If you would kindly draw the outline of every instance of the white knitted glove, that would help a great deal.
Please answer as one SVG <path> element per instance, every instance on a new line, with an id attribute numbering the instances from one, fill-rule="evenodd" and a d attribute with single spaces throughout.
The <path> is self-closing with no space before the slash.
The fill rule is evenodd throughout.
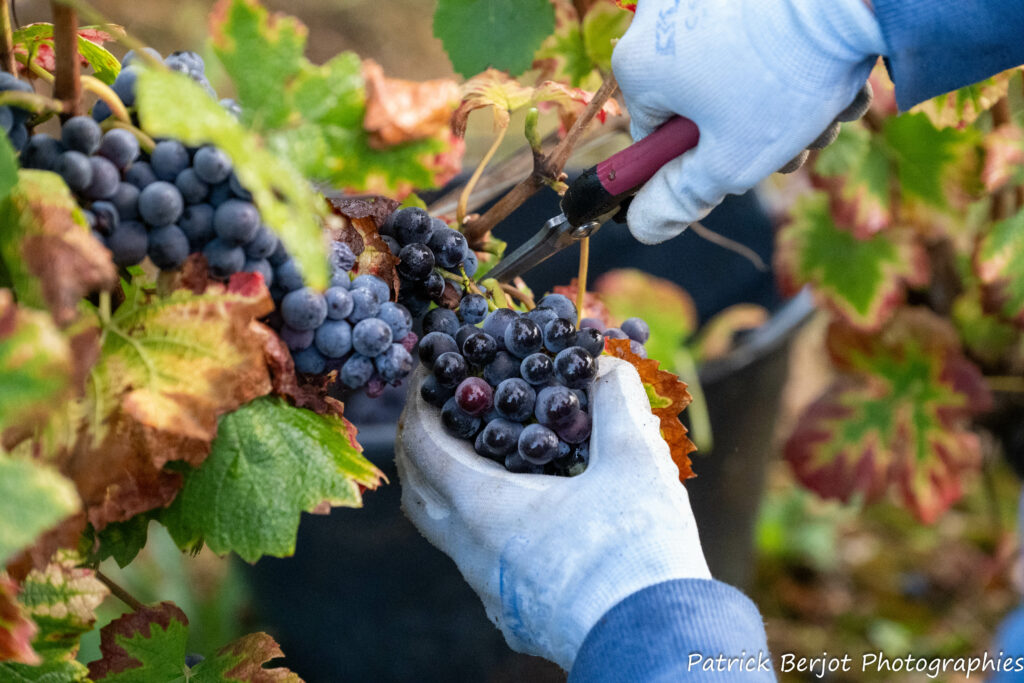
<path id="1" fill-rule="evenodd" d="M 477 455 L 470 444 L 444 433 L 438 410 L 420 399 L 418 388 L 426 373 L 420 368 L 399 426 L 396 458 L 405 513 L 431 543 L 452 557 L 512 649 L 552 660 L 568 671 L 588 631 L 609 609 L 634 592 L 663 581 L 684 578 L 710 578 L 687 495 L 681 483 L 635 368 L 623 361 L 602 356 L 590 399 L 594 417 L 589 466 L 584 473 L 573 478 L 509 473 L 497 464 Z"/>
<path id="2" fill-rule="evenodd" d="M 628 212 L 628 224 L 635 237 L 643 243 L 657 243 L 680 234 L 688 224 L 702 218 L 729 194 L 740 194 L 799 157 L 855 99 L 885 45 L 879 25 L 865 0 L 639 0 L 635 18 L 614 52 L 612 64 L 632 119 L 633 139 L 644 138 L 674 113 L 694 120 L 701 132 L 698 147 L 665 165 L 637 194 Z"/>

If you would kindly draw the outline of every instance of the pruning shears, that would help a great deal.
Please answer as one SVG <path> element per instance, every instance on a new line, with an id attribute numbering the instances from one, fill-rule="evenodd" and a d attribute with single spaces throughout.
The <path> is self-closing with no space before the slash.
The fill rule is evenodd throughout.
<path id="1" fill-rule="evenodd" d="M 485 277 L 507 282 L 525 273 L 563 249 L 595 233 L 603 223 L 617 215 L 623 206 L 664 164 L 696 146 L 699 140 L 699 130 L 693 122 L 681 116 L 675 116 L 667 121 L 653 133 L 583 172 L 567 189 L 561 201 L 561 213 L 547 221 L 540 231 L 505 258 L 487 273 Z"/>

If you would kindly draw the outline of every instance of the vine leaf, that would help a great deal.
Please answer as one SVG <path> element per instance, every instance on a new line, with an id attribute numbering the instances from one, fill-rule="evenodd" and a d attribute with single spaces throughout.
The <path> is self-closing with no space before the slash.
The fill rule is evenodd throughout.
<path id="1" fill-rule="evenodd" d="M 436 123 L 430 134 L 383 147 L 379 101 L 369 122 L 374 134 L 363 127 L 369 114 L 364 66 L 356 55 L 346 52 L 317 67 L 303 56 L 307 35 L 306 27 L 292 17 L 272 15 L 255 0 L 220 0 L 211 14 L 213 48 L 236 87 L 246 122 L 267 140 L 268 146 L 290 160 L 304 176 L 360 192 L 403 195 L 418 187 L 428 188 L 441 184 L 457 173 L 463 145 L 456 144 L 437 112 L 430 113 L 420 121 Z M 424 112 L 405 112 L 401 115 L 419 119 Z M 454 107 L 454 97 L 447 104 L 448 114 Z M 427 132 L 425 127 L 413 131 L 419 136 Z M 382 85 L 378 79 L 370 87 Z"/>
<path id="2" fill-rule="evenodd" d="M 508 72 L 517 77 L 531 67 L 534 53 L 555 28 L 555 13 L 550 0 L 522 0 L 512 3 L 501 0 L 439 0 L 434 16 L 433 27 L 435 37 L 441 40 L 455 71 L 468 78 L 491 67 Z M 467 36 L 486 36 L 486 40 L 467 39 Z"/>
<path id="3" fill-rule="evenodd" d="M 0 672 L 7 662 L 36 666 L 43 661 L 32 647 L 32 641 L 38 631 L 37 627 L 17 600 L 19 589 L 18 585 L 4 573 L 0 572 Z"/>
<path id="4" fill-rule="evenodd" d="M 196 547 L 203 542 L 218 555 L 232 551 L 251 563 L 265 554 L 280 557 L 293 554 L 301 512 L 317 510 L 325 502 L 331 506 L 361 507 L 361 487 L 376 488 L 384 475 L 362 456 L 349 435 L 348 424 L 341 419 L 290 406 L 283 399 L 266 397 L 251 402 L 222 418 L 210 456 L 199 469 L 186 472 L 183 490 L 160 518 L 180 548 Z"/>
<path id="5" fill-rule="evenodd" d="M 583 18 L 582 27 L 583 40 L 586 53 L 593 66 L 605 72 L 611 72 L 611 56 L 617 40 L 622 37 L 632 21 L 632 13 L 624 12 L 607 2 L 597 2 L 590 7 Z"/>
<path id="6" fill-rule="evenodd" d="M 803 285 L 812 284 L 817 294 L 827 305 L 851 324 L 867 331 L 880 328 L 904 298 L 906 286 L 919 286 L 927 282 L 928 272 L 927 254 L 908 231 L 887 230 L 863 240 L 837 226 L 830 215 L 828 197 L 818 191 L 802 198 L 793 206 L 791 222 L 781 229 L 777 238 L 776 265 L 781 287 L 785 292 L 795 294 Z"/>
<path id="7" fill-rule="evenodd" d="M 833 217 L 837 224 L 852 231 L 857 238 L 866 239 L 891 225 L 892 219 L 890 186 L 892 181 L 892 172 L 889 160 L 877 137 L 873 135 L 859 122 L 843 125 L 836 141 L 821 151 L 815 164 L 815 182 L 829 191 Z"/>
<path id="8" fill-rule="evenodd" d="M 106 525 L 99 533 L 92 526 L 88 527 L 83 535 L 83 543 L 88 546 L 90 564 L 98 564 L 108 558 L 113 557 L 119 567 L 123 568 L 130 564 L 147 543 L 148 537 L 148 529 L 152 513 L 143 513 L 135 516 L 123 522 L 114 522 Z"/>
<path id="9" fill-rule="evenodd" d="M 392 200 L 379 197 L 371 202 L 364 200 L 337 200 L 329 199 L 331 207 L 343 220 L 344 227 L 334 232 L 334 239 L 348 245 L 357 258 L 355 271 L 361 274 L 373 274 L 386 281 L 394 294 L 398 292 L 399 279 L 396 267 L 399 260 L 390 250 L 378 231 L 379 226 L 398 204 Z"/>
<path id="10" fill-rule="evenodd" d="M 370 143 L 374 148 L 383 149 L 407 142 L 421 140 L 435 136 L 447 127 L 453 111 L 459 100 L 459 87 L 453 80 L 445 79 L 418 82 L 386 77 L 381 66 L 372 60 L 363 60 L 362 70 L 366 91 L 366 112 L 362 125 L 369 134 Z"/>
<path id="11" fill-rule="evenodd" d="M 0 567 L 18 552 L 32 544 L 37 536 L 79 510 L 80 502 L 72 483 L 52 468 L 29 459 L 0 454 Z"/>
<path id="12" fill-rule="evenodd" d="M 86 26 L 78 29 L 78 47 L 81 64 L 91 66 L 95 77 L 109 85 L 113 83 L 120 71 L 120 61 L 101 45 L 105 43 L 125 37 L 124 27 L 117 25 L 108 24 L 96 26 Z M 56 69 L 56 62 L 53 41 L 53 25 L 48 23 L 33 23 L 20 28 L 13 33 L 14 52 L 27 56 L 31 55 L 39 66 L 49 72 L 54 73 Z M 19 64 L 19 70 L 28 70 L 25 66 Z"/>
<path id="13" fill-rule="evenodd" d="M 137 108 L 143 126 L 151 135 L 173 137 L 191 145 L 215 144 L 231 157 L 239 180 L 251 192 L 265 222 L 275 230 L 298 263 L 309 286 L 322 289 L 327 286 L 328 272 L 321 223 L 329 214 L 325 201 L 315 192 L 300 171 L 286 158 L 269 150 L 259 136 L 247 130 L 197 84 L 184 75 L 164 70 L 143 69 L 138 77 Z"/>
<path id="14" fill-rule="evenodd" d="M 696 446 L 688 438 L 686 429 L 679 419 L 679 415 L 693 399 L 686 390 L 687 385 L 674 374 L 659 369 L 659 362 L 652 359 L 642 359 L 630 350 L 629 340 L 621 339 L 606 339 L 606 353 L 629 362 L 636 367 L 647 393 L 653 414 L 659 418 L 661 423 L 661 434 L 668 444 L 673 461 L 679 469 L 679 479 L 684 481 L 695 476 L 689 454 L 696 450 Z"/>
<path id="15" fill-rule="evenodd" d="M 620 324 L 624 319 L 635 316 L 644 319 L 650 327 L 651 335 L 647 343 L 648 354 L 653 358 L 669 364 L 697 327 L 697 317 L 696 306 L 687 292 L 674 283 L 648 274 L 636 269 L 617 269 L 602 275 L 594 284 L 594 291 L 598 293 L 616 323 Z"/>
<path id="16" fill-rule="evenodd" d="M 555 12 L 555 31 L 545 39 L 534 55 L 533 68 L 540 70 L 542 78 L 568 82 L 575 87 L 581 86 L 594 70 L 594 64 L 587 50 L 580 19 L 576 8 L 570 0 L 553 0 Z"/>
<path id="17" fill-rule="evenodd" d="M 937 128 L 949 127 L 956 129 L 962 129 L 971 124 L 981 115 L 1007 94 L 1011 77 L 1020 70 L 1019 67 L 995 75 L 985 80 L 939 96 L 915 106 L 910 112 L 925 114 Z"/>
<path id="18" fill-rule="evenodd" d="M 1009 358 L 1014 365 L 1020 362 L 1024 348 L 1021 329 L 984 309 L 984 299 L 980 287 L 975 283 L 971 283 L 963 292 L 954 299 L 950 316 L 952 322 L 956 328 L 964 346 L 973 357 L 988 365 L 998 366 Z"/>
<path id="19" fill-rule="evenodd" d="M 975 269 L 982 284 L 986 307 L 1020 326 L 1024 326 L 1024 208 L 1013 216 L 998 222 L 982 237 L 975 254 Z"/>
<path id="20" fill-rule="evenodd" d="M 947 208 L 948 200 L 942 183 L 962 160 L 958 148 L 974 139 L 975 133 L 971 128 L 960 131 L 947 128 L 937 129 L 925 114 L 919 113 L 891 117 L 885 120 L 882 134 L 889 156 L 893 159 L 901 191 L 906 197 L 917 199 L 937 208 Z"/>
<path id="21" fill-rule="evenodd" d="M 824 497 L 847 501 L 857 494 L 869 502 L 879 499 L 892 484 L 900 500 L 924 522 L 933 522 L 960 497 L 963 477 L 981 466 L 980 440 L 969 430 L 971 417 L 988 410 L 993 402 L 979 370 L 963 356 L 954 328 L 946 321 L 923 308 L 905 308 L 878 334 L 865 334 L 839 321 L 832 323 L 827 340 L 830 355 L 841 374 L 829 388 L 804 411 L 783 449 L 799 481 Z"/>
<path id="22" fill-rule="evenodd" d="M 990 193 L 1000 189 L 1012 182 L 1021 182 L 1022 173 L 1021 168 L 1024 164 L 1024 131 L 1012 122 L 998 127 L 986 135 L 984 143 L 985 159 L 981 174 L 981 179 L 986 192 Z"/>

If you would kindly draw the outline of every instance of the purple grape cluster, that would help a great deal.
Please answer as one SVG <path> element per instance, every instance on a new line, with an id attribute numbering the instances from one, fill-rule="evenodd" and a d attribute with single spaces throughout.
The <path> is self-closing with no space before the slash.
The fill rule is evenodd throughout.
<path id="1" fill-rule="evenodd" d="M 11 106 L 1 106 L 0 111 L 0 125 L 16 151 L 20 151 L 25 145 L 29 138 L 27 123 L 31 116 L 31 112 L 22 108 Z M 15 76 L 7 72 L 0 72 L 0 92 L 17 91 L 32 93 L 33 89 L 29 83 L 20 80 Z"/>
<path id="2" fill-rule="evenodd" d="M 421 398 L 440 409 L 440 421 L 449 434 L 472 442 L 477 453 L 501 464 L 510 472 L 575 476 L 587 468 L 592 423 L 587 392 L 597 373 L 596 357 L 603 353 L 606 334 L 590 318 L 577 330 L 577 308 L 565 295 L 552 294 L 542 298 L 537 307 L 526 314 L 502 307 L 480 317 L 436 307 L 423 317 L 423 336 L 419 346 L 419 358 L 432 371 L 421 386 Z M 646 325 L 637 318 L 623 323 L 635 336 L 641 350 L 646 339 Z M 619 328 L 607 329 L 607 336 L 629 335 Z"/>

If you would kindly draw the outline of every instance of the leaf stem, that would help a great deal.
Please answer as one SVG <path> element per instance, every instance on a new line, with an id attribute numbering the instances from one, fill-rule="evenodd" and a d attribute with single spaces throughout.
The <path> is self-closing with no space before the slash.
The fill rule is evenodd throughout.
<path id="1" fill-rule="evenodd" d="M 499 130 L 495 139 L 485 155 L 477 166 L 469 180 L 464 187 L 457 206 L 456 217 L 458 226 L 463 225 L 467 211 L 466 208 L 473 190 L 487 165 L 491 160 L 505 137 L 508 128 L 508 124 Z"/>
<path id="2" fill-rule="evenodd" d="M 54 46 L 56 63 L 55 70 L 54 97 L 64 104 L 64 118 L 84 114 L 80 63 L 78 45 L 78 21 L 75 9 L 57 0 L 52 0 L 51 4 L 54 26 Z"/>
<path id="3" fill-rule="evenodd" d="M 15 58 L 13 42 L 13 31 L 9 0 L 0 0 L 0 35 L 0 65 L 5 70 L 13 75 L 17 75 L 17 64 Z"/>
<path id="4" fill-rule="evenodd" d="M 15 56 L 17 60 L 23 64 L 36 76 L 51 84 L 53 83 L 55 79 L 53 74 L 46 70 L 27 55 L 16 54 Z"/>
<path id="5" fill-rule="evenodd" d="M 147 606 L 129 593 L 129 592 L 99 570 L 95 570 L 96 578 L 108 588 L 112 594 L 130 607 L 135 611 L 141 611 L 147 609 Z"/>
<path id="6" fill-rule="evenodd" d="M 578 329 L 584 316 L 584 306 L 586 293 L 589 263 L 589 237 L 585 237 L 580 242 L 580 250 L 579 265 L 577 281 L 577 299 L 576 304 L 578 314 L 576 324 Z"/>
<path id="7" fill-rule="evenodd" d="M 89 75 L 82 75 L 81 80 L 84 90 L 88 91 L 96 95 L 99 99 L 107 104 L 114 116 L 121 120 L 130 124 L 131 120 L 130 116 L 120 97 L 107 85 L 93 76 Z"/>
<path id="8" fill-rule="evenodd" d="M 99 313 L 101 321 L 104 327 L 109 325 L 111 316 L 111 295 L 109 291 L 104 290 L 99 293 Z"/>

